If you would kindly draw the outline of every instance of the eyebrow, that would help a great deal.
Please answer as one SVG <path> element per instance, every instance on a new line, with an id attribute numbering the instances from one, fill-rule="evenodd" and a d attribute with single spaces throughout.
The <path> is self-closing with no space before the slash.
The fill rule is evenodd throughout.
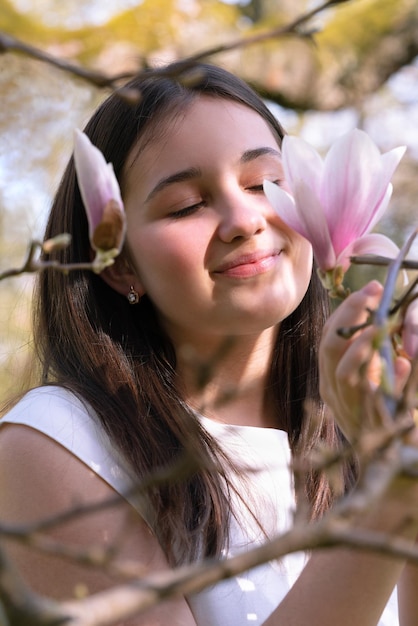
<path id="1" fill-rule="evenodd" d="M 175 173 L 163 178 L 158 182 L 148 195 L 145 201 L 146 203 L 151 199 L 158 193 L 168 186 L 177 183 L 188 181 L 196 178 L 201 175 L 201 170 L 198 168 L 192 167 Z"/>
<path id="2" fill-rule="evenodd" d="M 198 178 L 202 173 L 200 168 L 191 167 L 174 173 L 159 180 L 150 192 L 145 201 L 146 202 L 150 201 L 154 196 L 170 185 L 187 181 Z M 270 155 L 281 158 L 281 152 L 270 147 L 261 147 L 245 151 L 240 157 L 239 162 L 243 164 L 250 162 L 264 155 Z"/>
<path id="3" fill-rule="evenodd" d="M 270 147 L 261 147 L 254 149 L 245 151 L 242 155 L 240 159 L 240 163 L 246 163 L 265 155 L 270 155 L 281 158 L 281 154 L 279 150 L 274 149 Z"/>

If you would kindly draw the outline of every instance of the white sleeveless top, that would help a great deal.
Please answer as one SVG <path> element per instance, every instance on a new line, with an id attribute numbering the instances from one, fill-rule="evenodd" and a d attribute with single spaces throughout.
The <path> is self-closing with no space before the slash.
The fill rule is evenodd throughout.
<path id="1" fill-rule="evenodd" d="M 236 463 L 251 467 L 254 471 L 248 472 L 243 480 L 234 476 L 229 478 L 238 486 L 242 499 L 232 495 L 234 510 L 239 521 L 231 516 L 229 549 L 223 556 L 233 556 L 265 542 L 265 532 L 271 536 L 282 533 L 291 527 L 295 501 L 290 463 L 291 457 L 287 434 L 277 429 L 224 425 L 202 417 L 202 424 Z M 131 495 L 136 482 L 134 474 L 119 452 L 114 448 L 93 410 L 76 396 L 64 389 L 50 386 L 31 390 L 0 422 L 0 426 L 5 423 L 23 424 L 42 432 L 66 448 L 109 484 L 117 492 L 127 499 L 152 527 L 152 517 L 144 508 L 144 502 Z M 198 626 L 260 626 L 279 604 L 295 581 L 306 563 L 305 555 L 300 553 L 286 556 L 282 560 L 265 564 L 230 579 L 223 581 L 187 598 Z M 399 626 L 396 594 L 395 590 L 377 626 Z M 242 502 L 246 502 L 261 524 L 262 531 Z"/>

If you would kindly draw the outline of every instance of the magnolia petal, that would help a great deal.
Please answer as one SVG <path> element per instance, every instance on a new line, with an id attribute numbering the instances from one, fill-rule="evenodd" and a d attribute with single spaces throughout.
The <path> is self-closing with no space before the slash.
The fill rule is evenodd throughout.
<path id="1" fill-rule="evenodd" d="M 322 183 L 321 198 L 328 220 L 331 235 L 337 255 L 353 240 L 357 239 L 366 233 L 379 201 L 383 198 L 388 180 L 383 188 L 381 180 L 382 165 L 380 152 L 369 136 L 363 131 L 356 129 L 344 135 L 333 144 L 326 156 Z"/>
<path id="2" fill-rule="evenodd" d="M 108 180 L 110 184 L 111 199 L 116 200 L 121 207 L 123 207 L 123 200 L 122 200 L 120 187 L 118 181 L 114 172 L 114 168 L 112 163 L 107 163 L 108 173 Z"/>
<path id="3" fill-rule="evenodd" d="M 319 193 L 323 169 L 323 163 L 322 159 L 316 150 L 304 140 L 298 137 L 286 135 L 283 139 L 282 144 L 282 157 L 285 179 L 293 193 L 294 187 L 300 180 L 304 180 L 307 185 L 311 187 L 314 193 L 319 197 Z"/>
<path id="4" fill-rule="evenodd" d="M 78 184 L 88 220 L 90 239 L 92 241 L 95 230 L 102 220 L 104 210 L 110 200 L 115 200 L 123 213 L 123 205 L 119 185 L 114 173 L 113 166 L 107 163 L 101 151 L 94 146 L 86 135 L 77 129 L 75 131 L 74 159 L 77 176 Z"/>
<path id="5" fill-rule="evenodd" d="M 387 180 L 389 182 L 406 151 L 406 146 L 401 146 L 391 150 L 381 155 L 381 159 L 383 166 L 383 170 L 382 174 Z"/>
<path id="6" fill-rule="evenodd" d="M 264 180 L 263 184 L 264 192 L 271 205 L 282 221 L 294 230 L 303 236 L 305 236 L 304 232 L 301 233 L 302 225 L 298 217 L 297 211 L 293 197 L 282 188 L 268 180 Z"/>
<path id="7" fill-rule="evenodd" d="M 108 186 L 107 182 L 108 174 L 107 164 L 102 153 L 93 145 L 85 134 L 76 129 L 74 140 L 74 160 L 78 183 L 83 201 L 89 220 L 93 227 L 97 226 L 101 218 L 102 208 L 112 197 L 105 197 Z"/>
<path id="8" fill-rule="evenodd" d="M 294 191 L 295 195 L 295 204 L 300 227 L 298 231 L 311 243 L 315 259 L 320 270 L 326 271 L 336 266 L 336 257 L 330 236 L 328 226 L 323 208 L 310 187 L 306 185 L 304 181 L 300 181 L 296 186 Z"/>
<path id="9" fill-rule="evenodd" d="M 350 243 L 337 257 L 337 265 L 341 265 L 346 272 L 350 264 L 350 256 L 374 255 L 385 256 L 391 258 L 395 258 L 399 252 L 398 246 L 390 239 L 384 235 L 376 233 L 371 233 L 373 234 L 366 235 Z"/>
<path id="10" fill-rule="evenodd" d="M 370 222 L 367 228 L 368 233 L 378 222 L 385 212 L 389 204 L 390 200 L 392 196 L 393 188 L 393 184 L 389 183 L 386 188 L 384 195 L 371 218 Z"/>
<path id="11" fill-rule="evenodd" d="M 380 220 L 387 208 L 392 192 L 392 188 L 391 179 L 406 149 L 405 147 L 398 147 L 380 156 L 380 167 L 379 180 L 372 189 L 372 192 L 367 201 L 374 206 L 369 222 L 365 225 L 363 233 L 370 232 L 376 223 Z"/>
<path id="12" fill-rule="evenodd" d="M 369 231 L 375 226 L 385 212 L 392 193 L 392 186 L 390 181 L 406 150 L 406 147 L 402 146 L 394 149 L 382 155 L 381 160 L 382 168 L 380 176 L 381 180 L 381 187 L 384 191 L 383 201 L 378 205 L 367 229 Z M 388 188 L 390 188 L 389 198 L 387 198 Z"/>
<path id="13" fill-rule="evenodd" d="M 311 242 L 311 228 L 306 228 L 309 223 L 309 217 L 306 221 L 304 214 L 300 209 L 294 198 L 282 188 L 266 179 L 263 184 L 265 195 L 281 220 L 290 228 Z M 317 205 L 313 212 L 317 211 L 320 218 L 312 220 L 318 224 L 320 222 L 319 230 L 322 236 L 326 236 L 327 230 L 327 225 L 323 218 L 323 212 L 321 206 Z M 312 195 L 309 188 L 306 193 L 311 203 Z M 304 200 L 303 191 L 299 191 L 302 196 L 302 203 Z M 304 182 L 300 181 L 299 186 L 304 186 Z M 306 210 L 309 215 L 310 205 Z"/>

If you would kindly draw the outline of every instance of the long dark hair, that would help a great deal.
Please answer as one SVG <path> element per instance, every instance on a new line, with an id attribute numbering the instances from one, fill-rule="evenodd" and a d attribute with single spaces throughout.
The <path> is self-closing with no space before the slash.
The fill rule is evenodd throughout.
<path id="1" fill-rule="evenodd" d="M 42 363 L 44 384 L 59 384 L 74 391 L 93 407 L 107 432 L 132 465 L 139 479 L 174 462 L 191 441 L 194 452 L 204 461 L 204 467 L 183 481 L 172 481 L 151 490 L 149 496 L 158 523 L 154 530 L 171 563 L 190 560 L 199 555 L 217 555 L 225 543 L 228 524 L 228 481 L 213 465 L 221 453 L 183 401 L 176 375 L 176 357 L 171 343 L 160 327 L 152 303 L 145 297 L 133 308 L 99 276 L 89 271 L 73 271 L 68 274 L 45 270 L 38 278 L 35 325 L 37 349 Z M 131 80 L 128 87 L 141 93 L 134 105 L 116 93 L 111 95 L 98 109 L 84 131 L 113 165 L 123 191 L 125 161 L 132 148 L 150 139 L 160 122 L 176 111 L 182 111 L 200 94 L 231 100 L 245 105 L 256 111 L 268 122 L 280 145 L 284 130 L 262 100 L 242 81 L 219 67 L 200 64 L 191 81 L 168 77 L 167 69 Z M 328 312 L 327 298 L 314 271 L 307 293 L 297 310 L 280 325 L 272 363 L 267 393 L 273 398 L 277 411 L 277 426 L 287 431 L 294 451 L 302 452 L 311 448 L 320 440 L 335 444 L 336 434 L 332 421 L 326 420 L 318 391 L 317 351 L 321 331 Z M 72 246 L 54 255 L 60 262 L 85 262 L 90 256 L 87 222 L 71 158 L 54 200 L 45 235 L 47 239 L 65 231 L 72 235 Z M 306 494 L 312 504 L 312 516 L 320 515 L 329 505 L 332 495 L 326 480 L 308 471 L 304 480 Z"/>

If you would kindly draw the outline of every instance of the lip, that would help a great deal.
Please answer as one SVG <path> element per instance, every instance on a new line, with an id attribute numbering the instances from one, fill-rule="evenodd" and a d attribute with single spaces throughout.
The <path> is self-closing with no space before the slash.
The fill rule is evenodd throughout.
<path id="1" fill-rule="evenodd" d="M 267 251 L 261 251 L 253 253 L 241 255 L 223 263 L 213 271 L 213 274 L 225 276 L 233 278 L 244 278 L 256 276 L 265 273 L 275 266 L 277 260 L 281 253 L 281 250 L 271 250 Z"/>

